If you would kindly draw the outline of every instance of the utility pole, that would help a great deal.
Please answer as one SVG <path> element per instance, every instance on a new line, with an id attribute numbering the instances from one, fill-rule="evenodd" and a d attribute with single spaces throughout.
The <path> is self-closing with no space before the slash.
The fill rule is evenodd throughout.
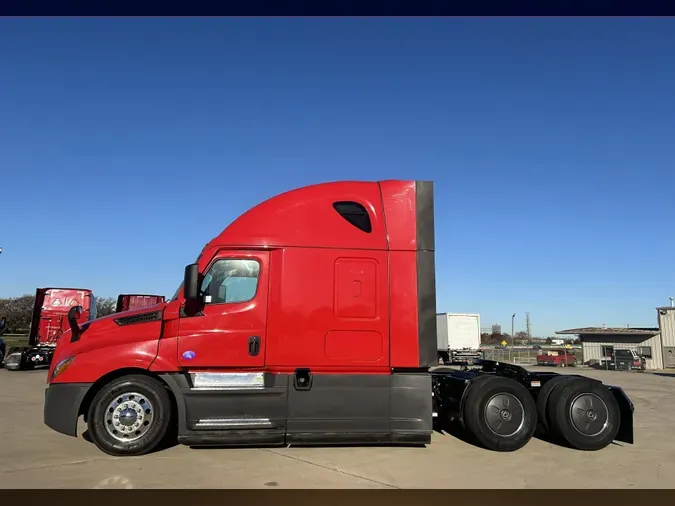
<path id="1" fill-rule="evenodd" d="M 526 330 L 527 338 L 530 339 L 531 339 L 531 328 L 530 313 L 528 312 L 525 313 L 526 323 Z"/>
<path id="2" fill-rule="evenodd" d="M 516 313 L 513 313 L 512 317 L 512 321 L 511 330 L 512 330 L 511 335 L 511 346 L 509 352 L 509 361 L 511 361 L 511 355 L 513 346 L 514 338 L 514 325 Z"/>

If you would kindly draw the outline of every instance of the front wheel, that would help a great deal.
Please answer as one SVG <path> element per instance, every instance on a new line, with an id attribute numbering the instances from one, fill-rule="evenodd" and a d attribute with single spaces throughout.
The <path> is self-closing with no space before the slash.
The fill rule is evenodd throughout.
<path id="1" fill-rule="evenodd" d="M 93 442 L 101 451 L 114 456 L 134 456 L 149 453 L 161 443 L 166 435 L 171 419 L 172 403 L 168 392 L 164 385 L 153 378 L 141 375 L 129 375 L 114 380 L 102 388 L 95 396 L 89 409 L 87 421 L 90 435 Z"/>

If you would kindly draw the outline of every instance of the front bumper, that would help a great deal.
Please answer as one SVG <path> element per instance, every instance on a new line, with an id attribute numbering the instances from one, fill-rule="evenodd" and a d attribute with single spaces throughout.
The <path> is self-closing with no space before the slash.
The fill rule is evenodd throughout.
<path id="1" fill-rule="evenodd" d="M 92 386 L 92 383 L 66 383 L 62 384 L 52 384 L 47 387 L 45 391 L 44 414 L 44 423 L 52 429 L 60 433 L 75 437 L 77 436 L 77 423 L 79 416 L 79 409 L 86 394 Z"/>

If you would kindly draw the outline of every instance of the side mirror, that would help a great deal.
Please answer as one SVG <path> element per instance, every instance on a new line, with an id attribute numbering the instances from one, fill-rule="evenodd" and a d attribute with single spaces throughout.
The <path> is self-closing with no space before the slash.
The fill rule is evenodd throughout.
<path id="1" fill-rule="evenodd" d="M 184 277 L 183 292 L 186 302 L 198 302 L 200 295 L 199 265 L 195 263 L 187 266 L 186 265 Z"/>
<path id="2" fill-rule="evenodd" d="M 83 309 L 82 306 L 73 306 L 69 311 L 67 317 L 70 327 L 72 333 L 71 338 L 71 343 L 79 340 L 81 334 L 81 330 L 78 324 L 77 320 L 81 317 Z"/>

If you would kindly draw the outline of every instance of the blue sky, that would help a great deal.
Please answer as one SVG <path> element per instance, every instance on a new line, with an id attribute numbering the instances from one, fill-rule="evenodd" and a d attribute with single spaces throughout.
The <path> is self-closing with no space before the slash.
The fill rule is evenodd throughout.
<path id="1" fill-rule="evenodd" d="M 173 293 L 186 265 L 233 218 L 262 199 L 295 186 L 337 179 L 430 179 L 435 181 L 438 311 L 481 313 L 483 327 L 498 322 L 508 331 L 513 311 L 522 330 L 525 310 L 531 313 L 534 335 L 548 335 L 557 329 L 588 325 L 656 326 L 656 308 L 675 294 L 673 217 L 675 213 L 675 19 L 392 19 L 122 19 L 6 19 L 0 20 L 0 244 L 0 297 L 32 293 L 37 286 L 89 286 L 101 297 L 125 292 Z"/>

